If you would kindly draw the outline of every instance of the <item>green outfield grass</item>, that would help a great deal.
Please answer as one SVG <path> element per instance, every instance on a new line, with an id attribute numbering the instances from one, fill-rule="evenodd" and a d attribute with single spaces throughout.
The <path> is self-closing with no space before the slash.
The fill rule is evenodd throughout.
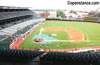
<path id="1" fill-rule="evenodd" d="M 63 21 L 47 21 L 45 22 L 38 27 L 29 37 L 24 40 L 20 46 L 20 48 L 27 48 L 25 49 L 32 48 L 30 49 L 34 48 L 38 48 L 42 47 L 40 48 L 55 49 L 62 49 L 77 48 L 85 47 L 96 46 L 100 46 L 100 29 L 99 31 L 100 27 L 100 24 L 94 23 L 80 22 L 73 22 L 75 21 L 71 22 L 69 22 L 65 21 L 67 22 Z M 39 34 L 41 28 L 47 28 L 48 27 L 59 27 L 68 28 L 80 31 L 81 32 L 85 35 L 85 40 L 89 40 L 91 42 L 62 42 L 64 43 L 58 42 L 52 42 L 52 44 L 37 44 L 32 42 L 32 40 L 33 36 Z M 57 33 L 55 34 L 60 35 L 55 37 L 62 40 L 68 39 L 68 34 L 64 34 L 66 33 L 63 31 L 64 32 L 60 31 L 54 31 L 50 32 L 52 31 L 46 31 L 48 32 L 43 32 L 43 33 L 48 35 L 52 33 Z M 57 47 L 58 44 L 59 47 Z M 66 35 L 66 37 L 64 36 Z"/>

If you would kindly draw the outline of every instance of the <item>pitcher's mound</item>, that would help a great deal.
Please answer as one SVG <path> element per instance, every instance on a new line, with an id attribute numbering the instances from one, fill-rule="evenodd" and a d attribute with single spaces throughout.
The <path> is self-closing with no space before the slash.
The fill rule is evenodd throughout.
<path id="1" fill-rule="evenodd" d="M 35 38 L 34 41 L 37 42 L 42 42 L 44 40 L 41 38 Z"/>

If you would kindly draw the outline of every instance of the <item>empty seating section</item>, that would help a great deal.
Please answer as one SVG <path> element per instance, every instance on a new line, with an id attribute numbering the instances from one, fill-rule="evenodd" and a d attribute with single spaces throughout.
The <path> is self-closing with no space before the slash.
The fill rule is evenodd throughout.
<path id="1" fill-rule="evenodd" d="M 6 37 L 4 35 L 0 35 L 0 40 L 4 38 Z"/>
<path id="2" fill-rule="evenodd" d="M 48 52 L 38 51 L 24 50 L 17 50 L 2 48 L 0 48 L 0 60 L 3 59 L 10 59 L 11 61 L 11 59 L 19 61 L 20 60 L 24 61 L 25 60 L 31 60 L 31 62 L 33 58 L 34 60 L 34 58 L 39 56 L 40 57 L 40 61 L 43 63 L 47 63 L 45 64 L 49 65 L 53 64 L 51 65 L 57 65 L 55 64 L 59 65 L 63 64 L 64 65 L 68 63 L 69 65 L 69 63 L 75 65 L 73 64 L 78 63 L 77 65 L 81 64 L 79 63 L 85 64 L 95 64 L 93 65 L 98 64 L 100 63 L 100 57 L 99 59 L 100 55 L 99 53 L 86 53 L 88 52 L 84 53 L 75 53 L 61 52 Z M 45 53 L 47 54 L 44 54 Z M 47 64 L 48 63 L 50 64 Z"/>
<path id="3" fill-rule="evenodd" d="M 34 29 L 37 24 L 38 26 L 38 22 L 37 21 L 36 23 L 29 25 L 22 29 L 17 31 L 16 33 L 12 35 L 12 36 L 24 34 L 31 29 L 31 28 Z M 32 27 L 33 27 L 34 28 L 32 28 Z"/>
<path id="4" fill-rule="evenodd" d="M 33 60 L 37 57 L 38 57 L 38 60 L 40 57 L 40 61 L 41 65 L 62 65 L 60 64 L 64 65 L 68 65 L 66 64 L 70 65 L 68 64 L 73 65 L 99 65 L 100 63 L 100 53 L 86 53 L 88 52 L 84 53 L 75 53 L 61 52 L 48 52 L 38 51 L 24 50 L 16 50 L 4 48 L 0 48 L 0 60 L 5 60 L 3 61 L 8 60 L 6 61 L 10 60 L 13 61 L 11 60 L 15 61 L 19 62 L 17 61 L 21 61 L 26 62 L 24 61 L 29 62 L 37 62 Z M 38 61 L 39 63 L 39 60 Z"/>
<path id="5" fill-rule="evenodd" d="M 8 27 L 4 29 L 0 30 L 0 35 L 11 35 L 15 33 L 19 30 L 23 29 L 24 28 L 37 22 L 37 23 L 41 21 L 38 21 L 41 19 L 35 19 L 37 20 L 32 19 L 34 20 L 29 20 L 15 25 Z"/>
<path id="6" fill-rule="evenodd" d="M 32 11 L 27 8 L 25 8 L 21 7 L 23 8 L 17 7 L 4 7 L 0 6 L 0 47 L 9 48 L 9 45 L 14 41 L 15 41 L 17 36 L 15 35 L 19 35 L 18 36 L 25 33 L 31 29 L 32 27 L 34 30 L 35 27 L 34 26 L 39 23 L 40 23 L 46 19 L 39 17 L 35 16 L 33 11 Z"/>
<path id="7" fill-rule="evenodd" d="M 37 20 L 33 19 L 31 20 L 27 20 L 24 22 L 22 22 L 18 24 L 8 27 L 4 29 L 0 30 L 0 47 L 4 47 L 7 48 L 5 47 L 9 48 L 9 46 L 12 42 L 12 39 L 9 38 L 11 37 L 7 38 L 5 37 L 8 36 L 13 36 L 20 35 L 25 33 L 33 27 L 36 28 L 33 26 L 37 26 L 35 25 L 42 21 L 42 19 L 35 19 Z"/>
<path id="8" fill-rule="evenodd" d="M 16 22 L 19 23 L 6 28 L 0 30 L 0 47 L 7 47 L 8 48 L 11 43 L 12 40 L 10 38 L 10 43 L 9 40 L 2 40 L 7 38 L 5 37 L 8 36 L 12 36 L 19 35 L 23 34 L 29 30 L 33 27 L 36 28 L 33 26 L 37 26 L 35 25 L 43 21 L 43 19 L 42 18 L 38 19 L 30 19 Z M 9 39 L 8 37 L 7 39 Z M 5 26 L 5 25 L 4 24 L 4 26 Z"/>
<path id="9" fill-rule="evenodd" d="M 84 53 L 74 53 L 60 52 L 48 52 L 48 53 L 40 58 L 42 62 L 43 60 L 44 62 L 47 61 L 51 62 L 49 61 L 56 62 L 61 62 L 64 63 L 62 62 L 67 63 L 72 63 L 70 62 L 77 63 L 100 63 L 100 54 L 96 53 L 86 53 L 88 52 Z"/>
<path id="10" fill-rule="evenodd" d="M 31 11 L 20 11 L 22 12 L 18 12 L 6 13 L 0 14 L 0 20 L 2 20 L 12 18 L 23 16 L 29 15 L 33 15 L 33 12 Z"/>
<path id="11" fill-rule="evenodd" d="M 4 38 L 4 40 L 0 40 L 0 48 L 9 48 L 10 43 L 11 45 L 12 40 L 9 36 L 8 38 Z M 2 38 L 1 37 L 1 39 L 2 39 Z"/>
<path id="12" fill-rule="evenodd" d="M 16 60 L 20 59 L 19 60 L 23 59 L 28 60 L 32 59 L 44 53 L 45 52 L 40 51 L 36 51 L 22 50 L 16 50 L 3 48 L 0 48 L 0 59 L 6 58 L 7 60 L 7 58 L 15 60 L 13 59 L 18 59 Z"/>
<path id="13" fill-rule="evenodd" d="M 18 31 L 14 34 L 13 33 L 13 37 L 15 35 L 19 35 L 23 34 L 29 30 L 34 26 L 32 25 L 30 25 Z"/>

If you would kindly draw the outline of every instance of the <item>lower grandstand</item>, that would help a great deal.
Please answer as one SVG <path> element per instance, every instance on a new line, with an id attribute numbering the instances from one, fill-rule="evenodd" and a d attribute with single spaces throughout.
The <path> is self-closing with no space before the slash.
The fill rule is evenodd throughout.
<path id="1" fill-rule="evenodd" d="M 32 27 L 35 28 L 36 24 L 40 24 L 38 23 L 43 22 L 41 21 L 45 19 L 31 19 L 27 18 L 29 19 L 24 18 L 27 20 L 23 21 L 23 19 L 18 21 L 16 24 L 10 23 L 13 25 L 7 24 L 1 26 L 11 25 L 6 27 L 7 28 L 2 28 L 0 31 L 0 42 L 2 42 L 9 38 L 12 38 L 10 39 L 14 38 L 12 37 L 17 38 L 17 36 L 22 35 L 26 33 L 27 31 L 31 32 L 29 31 Z M 7 41 L 9 42 L 11 40 Z M 20 21 L 20 22 L 19 23 L 19 21 Z M 17 25 L 17 23 L 18 23 L 18 24 Z M 13 40 L 14 40 L 15 39 L 13 39 Z M 12 42 L 10 42 L 10 43 L 11 43 Z"/>
<path id="2" fill-rule="evenodd" d="M 32 10 L 24 9 L 19 9 L 19 10 L 15 8 L 15 9 L 10 10 L 12 9 L 8 10 L 10 9 L 0 9 L 1 10 L 2 10 L 0 13 L 0 47 L 10 48 L 9 47 L 9 45 L 14 41 L 18 39 L 16 38 L 19 38 L 21 36 L 27 34 L 25 33 L 32 31 L 30 30 L 36 27 L 36 25 L 37 25 L 45 20 L 46 19 L 36 16 L 34 16 L 34 12 L 30 11 Z"/>

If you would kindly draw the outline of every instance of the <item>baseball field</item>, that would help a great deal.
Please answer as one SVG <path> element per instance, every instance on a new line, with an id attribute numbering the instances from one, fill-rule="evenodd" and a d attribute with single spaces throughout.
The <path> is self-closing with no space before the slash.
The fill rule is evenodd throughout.
<path id="1" fill-rule="evenodd" d="M 21 43 L 19 47 L 21 48 L 30 49 L 36 49 L 40 48 L 45 49 L 67 49 L 76 48 L 89 47 L 100 46 L 100 24 L 96 23 L 80 22 L 76 22 L 72 21 L 74 22 L 66 21 L 52 21 L 46 20 L 48 21 L 43 22 L 36 30 Z M 42 42 L 46 42 L 44 43 L 38 42 L 34 42 L 34 37 L 35 39 L 37 35 L 37 37 L 43 36 L 41 38 L 43 37 Z"/>

